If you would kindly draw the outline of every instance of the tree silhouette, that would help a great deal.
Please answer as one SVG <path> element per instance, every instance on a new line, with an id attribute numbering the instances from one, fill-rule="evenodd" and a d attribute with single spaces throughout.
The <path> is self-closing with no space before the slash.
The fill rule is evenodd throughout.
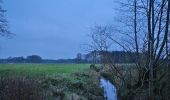
<path id="1" fill-rule="evenodd" d="M 12 34 L 9 30 L 8 22 L 5 17 L 5 12 L 7 11 L 3 9 L 1 3 L 2 5 L 2 1 L 0 1 L 0 36 L 7 36 L 7 37 L 11 35 Z"/>

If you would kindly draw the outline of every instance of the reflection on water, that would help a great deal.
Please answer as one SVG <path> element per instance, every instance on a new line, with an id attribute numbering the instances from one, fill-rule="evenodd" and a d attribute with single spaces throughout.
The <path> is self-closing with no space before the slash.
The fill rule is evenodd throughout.
<path id="1" fill-rule="evenodd" d="M 117 100 L 117 98 L 116 87 L 109 81 L 103 78 L 100 79 L 101 85 L 101 86 L 104 90 L 104 100 Z"/>

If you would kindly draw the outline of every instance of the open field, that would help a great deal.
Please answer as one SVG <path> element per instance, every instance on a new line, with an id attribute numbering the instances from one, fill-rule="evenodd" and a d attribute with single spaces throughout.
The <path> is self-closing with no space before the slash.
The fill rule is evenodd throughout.
<path id="1" fill-rule="evenodd" d="M 49 75 L 57 73 L 73 73 L 75 72 L 84 70 L 89 68 L 90 65 L 88 64 L 0 64 L 0 74 L 27 74 L 31 75 L 42 74 L 47 75 L 47 74 Z"/>
<path id="2" fill-rule="evenodd" d="M 18 98 L 22 98 L 22 100 L 102 100 L 103 96 L 102 98 L 103 92 L 101 87 L 100 89 L 99 79 L 100 75 L 99 73 L 95 71 L 90 69 L 90 65 L 88 64 L 0 64 L 0 98 L 6 98 L 2 100 L 18 100 Z M 9 87 L 8 89 L 4 88 L 8 86 Z"/>

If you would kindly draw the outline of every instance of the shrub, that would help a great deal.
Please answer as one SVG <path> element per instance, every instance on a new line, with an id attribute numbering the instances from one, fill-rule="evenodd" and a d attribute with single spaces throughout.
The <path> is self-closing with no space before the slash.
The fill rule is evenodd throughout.
<path id="1" fill-rule="evenodd" d="M 101 71 L 99 70 L 101 69 L 97 68 L 98 67 L 93 64 L 91 64 L 90 67 L 90 69 L 95 70 L 97 72 Z"/>

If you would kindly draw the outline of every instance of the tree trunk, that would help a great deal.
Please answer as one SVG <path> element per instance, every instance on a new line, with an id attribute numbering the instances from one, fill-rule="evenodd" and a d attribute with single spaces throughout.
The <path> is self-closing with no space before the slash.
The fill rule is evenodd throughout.
<path id="1" fill-rule="evenodd" d="M 151 20 L 152 16 L 151 18 L 152 8 L 153 0 L 149 0 L 149 4 L 148 19 L 148 57 L 149 63 L 148 64 L 149 68 L 148 66 L 149 72 L 149 80 L 148 78 L 149 83 L 148 87 L 149 89 L 148 98 L 149 100 L 153 100 L 153 68 L 152 63 L 153 65 L 152 56 L 152 51 L 153 53 L 152 48 L 152 37 L 151 28 L 152 28 L 151 24 Z"/>
<path id="2" fill-rule="evenodd" d="M 170 92 L 170 50 L 169 52 L 168 55 L 169 53 L 168 58 L 167 70 L 168 68 L 167 72 L 168 70 L 167 77 L 167 82 L 168 80 L 167 84 L 168 82 L 167 91 L 167 100 L 170 100 L 170 94 L 169 96 Z"/>

